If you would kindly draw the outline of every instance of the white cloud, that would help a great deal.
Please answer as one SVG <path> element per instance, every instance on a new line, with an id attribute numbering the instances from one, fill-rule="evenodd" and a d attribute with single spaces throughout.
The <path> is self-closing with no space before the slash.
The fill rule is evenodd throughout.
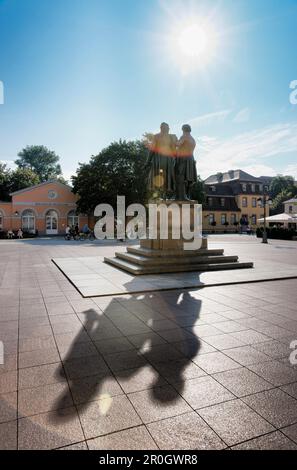
<path id="1" fill-rule="evenodd" d="M 233 120 L 233 122 L 238 123 L 244 123 L 249 121 L 250 120 L 251 112 L 249 108 L 245 108 L 243 109 L 237 113 Z"/>
<path id="2" fill-rule="evenodd" d="M 223 120 L 233 111 L 230 109 L 225 109 L 227 110 L 223 110 L 198 116 L 189 120 L 187 122 L 193 126 L 200 124 L 209 124 L 213 122 L 215 120 Z"/>
<path id="3" fill-rule="evenodd" d="M 283 173 L 284 175 L 288 175 L 293 176 L 297 181 L 297 164 L 290 164 L 284 169 Z"/>
<path id="4" fill-rule="evenodd" d="M 267 170 L 271 167 L 261 161 L 271 157 L 284 155 L 293 152 L 297 152 L 297 122 L 290 122 L 288 123 L 282 123 L 240 134 L 227 139 L 221 139 L 213 137 L 205 136 L 198 138 L 198 144 L 196 153 L 198 172 L 204 177 L 220 171 L 227 171 L 231 169 L 249 167 L 255 168 L 255 166 L 264 164 Z M 262 167 L 261 172 L 266 169 Z"/>
<path id="5" fill-rule="evenodd" d="M 14 162 L 14 160 L 4 159 L 0 159 L 0 163 L 5 164 L 10 168 L 13 169 L 17 168 L 16 167 L 16 166 Z"/>

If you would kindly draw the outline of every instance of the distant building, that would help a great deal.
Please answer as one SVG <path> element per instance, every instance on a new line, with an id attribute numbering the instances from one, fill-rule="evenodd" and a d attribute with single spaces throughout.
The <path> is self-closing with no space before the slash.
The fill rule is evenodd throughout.
<path id="1" fill-rule="evenodd" d="M 67 224 L 72 225 L 78 224 L 80 228 L 89 221 L 87 215 L 77 215 L 76 210 L 77 197 L 68 185 L 55 181 L 49 181 L 12 193 L 12 202 L 0 202 L 0 230 L 6 231 L 10 230 L 17 231 L 20 227 L 25 232 L 33 233 L 37 232 L 42 235 L 55 235 L 64 234 Z"/>
<path id="2" fill-rule="evenodd" d="M 263 196 L 264 187 L 267 185 L 268 177 L 257 178 L 241 170 L 230 170 L 229 172 L 216 174 L 211 176 L 204 181 L 206 192 L 206 201 L 203 207 L 203 216 L 204 214 L 203 226 L 205 231 L 215 231 L 219 232 L 226 231 L 233 231 L 237 230 L 239 224 L 245 227 L 249 226 L 253 229 L 256 229 L 258 219 L 264 216 L 263 210 L 258 203 L 258 198 Z"/>

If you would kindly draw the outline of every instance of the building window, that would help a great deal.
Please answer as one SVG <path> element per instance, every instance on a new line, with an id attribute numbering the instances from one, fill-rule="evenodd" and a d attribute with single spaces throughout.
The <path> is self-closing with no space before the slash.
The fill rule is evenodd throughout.
<path id="1" fill-rule="evenodd" d="M 245 192 L 247 191 L 247 184 L 243 183 L 245 184 L 242 184 L 242 191 Z"/>
<path id="2" fill-rule="evenodd" d="M 257 199 L 253 197 L 252 200 L 252 206 L 253 208 L 257 207 Z"/>
<path id="3" fill-rule="evenodd" d="M 209 214 L 209 224 L 211 225 L 215 222 L 215 218 L 214 214 Z"/>
<path id="4" fill-rule="evenodd" d="M 220 200 L 220 204 L 223 208 L 225 205 L 225 198 L 221 198 Z"/>
<path id="5" fill-rule="evenodd" d="M 3 218 L 3 214 L 0 210 L 0 230 L 4 229 L 3 228 L 3 222 L 4 216 Z"/>
<path id="6" fill-rule="evenodd" d="M 208 198 L 208 205 L 211 206 L 213 205 L 213 198 Z"/>
<path id="7" fill-rule="evenodd" d="M 221 214 L 221 225 L 223 225 L 227 222 L 227 218 L 226 214 Z"/>
<path id="8" fill-rule="evenodd" d="M 68 213 L 67 222 L 67 223 L 70 227 L 72 226 L 79 225 L 79 217 L 76 213 L 75 210 L 73 210 Z"/>
<path id="9" fill-rule="evenodd" d="M 242 199 L 242 207 L 247 207 L 248 203 L 247 205 L 247 199 L 248 198 L 244 197 Z"/>
<path id="10" fill-rule="evenodd" d="M 29 209 L 26 209 L 22 214 L 22 230 L 26 232 L 33 233 L 35 232 L 35 215 L 33 211 Z"/>
<path id="11" fill-rule="evenodd" d="M 256 188 L 255 184 L 252 184 L 251 187 L 252 192 L 255 192 Z"/>
<path id="12" fill-rule="evenodd" d="M 256 225 L 257 223 L 257 217 L 254 213 L 251 218 L 251 221 L 252 225 Z"/>
<path id="13" fill-rule="evenodd" d="M 293 211 L 293 206 L 289 206 L 289 213 L 292 213 Z"/>
<path id="14" fill-rule="evenodd" d="M 234 225 L 235 225 L 237 221 L 236 214 L 231 214 L 231 224 Z"/>
<path id="15" fill-rule="evenodd" d="M 216 192 L 216 186 L 211 186 L 211 190 L 212 192 Z"/>

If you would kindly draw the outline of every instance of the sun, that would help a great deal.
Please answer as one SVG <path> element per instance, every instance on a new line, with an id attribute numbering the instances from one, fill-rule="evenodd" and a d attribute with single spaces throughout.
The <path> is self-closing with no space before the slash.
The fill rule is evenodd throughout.
<path id="1" fill-rule="evenodd" d="M 211 52 L 213 38 L 212 37 L 209 30 L 201 26 L 194 24 L 183 29 L 178 36 L 177 40 L 178 44 L 179 52 L 184 55 L 193 58 L 200 58 Z"/>
<path id="2" fill-rule="evenodd" d="M 182 22 L 177 25 L 171 35 L 170 45 L 171 53 L 176 64 L 184 71 L 198 67 L 204 67 L 215 58 L 218 42 L 218 35 L 213 24 L 201 19 L 195 19 L 197 20 L 189 24 Z"/>

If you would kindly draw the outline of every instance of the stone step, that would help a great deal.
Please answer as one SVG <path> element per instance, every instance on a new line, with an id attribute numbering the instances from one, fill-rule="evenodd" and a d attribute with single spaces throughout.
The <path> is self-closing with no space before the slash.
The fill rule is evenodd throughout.
<path id="1" fill-rule="evenodd" d="M 128 246 L 127 248 L 127 252 L 148 257 L 164 257 L 173 256 L 177 257 L 182 256 L 201 256 L 205 255 L 212 256 L 216 256 L 223 255 L 224 251 L 223 249 L 200 249 L 199 251 L 195 250 L 194 251 L 190 250 L 154 250 L 146 248 L 140 247 L 141 246 L 136 247 Z"/>
<path id="2" fill-rule="evenodd" d="M 197 265 L 204 264 L 232 263 L 238 261 L 238 256 L 208 256 L 198 255 L 189 256 L 185 251 L 183 257 L 179 256 L 155 257 L 148 257 L 132 253 L 122 252 L 118 252 L 114 254 L 118 258 L 130 262 L 130 263 L 148 267 L 153 266 L 160 266 L 185 265 L 189 264 L 190 265 L 194 264 Z"/>
<path id="3" fill-rule="evenodd" d="M 144 266 L 138 265 L 120 258 L 114 258 L 104 258 L 104 262 L 105 262 L 118 268 L 135 275 L 153 274 L 164 273 L 187 272 L 191 272 L 195 271 L 200 272 L 213 271 L 237 269 L 253 268 L 253 263 L 248 262 L 244 263 L 240 262 L 220 263 L 216 264 L 182 264 L 168 265 Z"/>

